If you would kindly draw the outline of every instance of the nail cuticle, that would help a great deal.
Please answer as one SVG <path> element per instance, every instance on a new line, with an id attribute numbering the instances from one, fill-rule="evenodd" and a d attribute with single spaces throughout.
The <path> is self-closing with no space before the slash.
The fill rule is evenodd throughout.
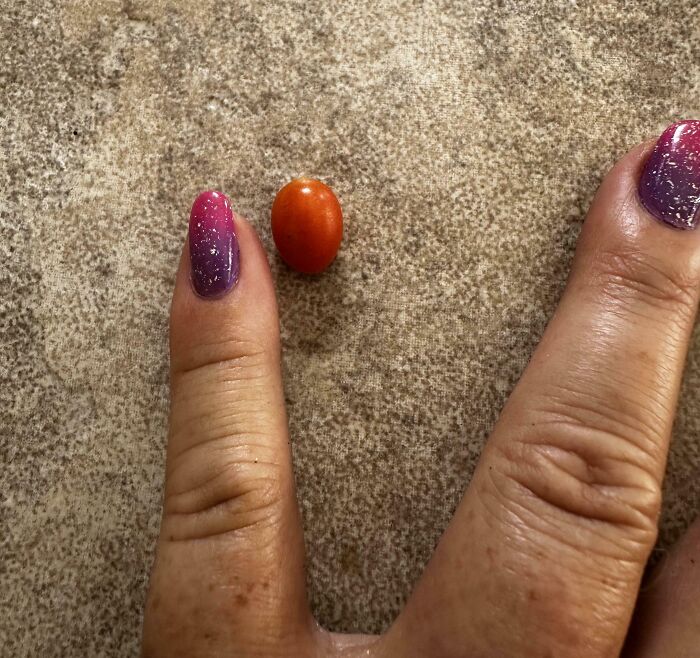
<path id="1" fill-rule="evenodd" d="M 688 120 L 672 124 L 662 134 L 645 164 L 640 178 L 638 190 L 641 203 L 652 216 L 669 226 L 680 229 L 694 229 L 700 221 L 700 121 Z"/>

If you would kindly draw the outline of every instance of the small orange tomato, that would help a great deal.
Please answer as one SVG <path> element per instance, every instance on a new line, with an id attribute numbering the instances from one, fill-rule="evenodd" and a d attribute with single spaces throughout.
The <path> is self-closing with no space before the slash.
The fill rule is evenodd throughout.
<path id="1" fill-rule="evenodd" d="M 271 214 L 271 222 L 273 238 L 281 257 L 291 268 L 303 273 L 312 274 L 320 273 L 328 267 L 334 259 L 341 243 L 343 226 L 342 211 L 338 200 L 332 190 L 322 182 L 311 178 L 299 178 L 291 181 L 279 191 L 273 203 Z"/>

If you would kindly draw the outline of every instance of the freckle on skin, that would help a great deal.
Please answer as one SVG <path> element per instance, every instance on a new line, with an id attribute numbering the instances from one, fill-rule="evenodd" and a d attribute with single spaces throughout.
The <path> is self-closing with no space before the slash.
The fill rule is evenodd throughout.
<path id="1" fill-rule="evenodd" d="M 256 586 L 254 582 L 251 582 L 247 584 L 246 589 L 248 593 L 250 593 L 254 590 L 255 586 Z"/>
<path id="2" fill-rule="evenodd" d="M 539 599 L 535 590 L 532 589 L 528 591 L 528 599 L 532 601 L 535 601 Z"/>
<path id="3" fill-rule="evenodd" d="M 210 583 L 208 586 L 208 591 L 213 591 L 215 587 L 213 583 Z"/>
<path id="4" fill-rule="evenodd" d="M 638 354 L 638 360 L 639 360 L 646 363 L 651 363 L 652 359 L 647 351 L 640 351 Z"/>
<path id="5" fill-rule="evenodd" d="M 243 606 L 247 605 L 248 601 L 248 597 L 243 594 L 238 594 L 235 598 L 237 604 L 243 607 Z"/>

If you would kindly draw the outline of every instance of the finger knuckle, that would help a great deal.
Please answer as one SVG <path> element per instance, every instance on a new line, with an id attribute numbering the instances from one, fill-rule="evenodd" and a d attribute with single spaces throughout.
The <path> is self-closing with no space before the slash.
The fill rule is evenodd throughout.
<path id="1" fill-rule="evenodd" d="M 592 542 L 592 549 L 618 558 L 644 560 L 655 540 L 661 500 L 661 480 L 657 465 L 662 462 L 661 449 L 655 439 L 648 436 L 637 422 L 621 416 L 615 417 L 614 407 L 600 409 L 584 399 L 565 396 L 563 400 L 555 404 L 551 400 L 537 410 L 525 429 L 517 435 L 498 442 L 498 475 L 501 479 L 498 491 L 512 502 L 534 511 L 540 516 L 557 518 L 557 538 L 561 540 L 573 526 L 587 528 L 607 538 L 606 542 Z"/>
<path id="2" fill-rule="evenodd" d="M 265 447 L 265 437 L 256 438 L 249 435 L 244 438 L 237 436 L 225 436 L 194 447 L 176 463 L 169 475 L 164 504 L 164 519 L 168 523 L 168 539 L 198 539 L 233 533 L 246 533 L 250 530 L 272 525 L 279 521 L 284 497 L 282 489 L 284 470 L 276 460 L 274 452 Z"/>
<path id="3" fill-rule="evenodd" d="M 593 276 L 589 279 L 598 287 L 605 297 L 623 305 L 641 304 L 648 309 L 674 313 L 675 317 L 688 317 L 694 314 L 698 287 L 700 286 L 700 274 L 692 263 L 682 261 L 663 261 L 644 252 L 636 245 L 623 244 L 600 251 L 594 261 Z"/>
<path id="4" fill-rule="evenodd" d="M 282 489 L 286 482 L 285 459 L 281 442 L 285 429 L 278 411 L 280 399 L 279 370 L 264 341 L 240 331 L 231 331 L 228 338 L 216 341 L 201 340 L 197 351 L 185 366 L 173 371 L 171 378 L 171 421 L 164 510 L 164 522 L 168 529 L 166 537 L 176 539 L 196 539 L 225 534 L 256 535 L 250 531 L 279 522 L 284 497 Z"/>
<path id="5" fill-rule="evenodd" d="M 641 467 L 622 463 L 614 457 L 600 455 L 593 457 L 588 450 L 572 447 L 572 440 L 562 441 L 560 437 L 576 435 L 583 443 L 588 430 L 572 428 L 563 424 L 557 428 L 551 428 L 530 439 L 512 444 L 502 452 L 508 465 L 507 472 L 525 491 L 551 506 L 572 516 L 584 518 L 610 526 L 638 530 L 645 534 L 654 529 L 660 502 L 660 487 Z M 637 483 L 622 483 L 623 472 L 636 471 Z"/>

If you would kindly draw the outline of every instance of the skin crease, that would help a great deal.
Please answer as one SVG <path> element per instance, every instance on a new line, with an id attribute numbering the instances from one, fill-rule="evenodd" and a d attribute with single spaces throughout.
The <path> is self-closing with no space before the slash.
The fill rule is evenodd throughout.
<path id="1" fill-rule="evenodd" d="M 227 295 L 212 302 L 193 295 L 189 277 L 189 248 L 185 248 L 178 273 L 171 312 L 171 417 L 162 526 L 144 617 L 143 656 L 250 656 L 422 658 L 610 658 L 662 658 L 692 656 L 700 644 L 700 568 L 700 526 L 695 526 L 638 594 L 645 565 L 656 538 L 662 479 L 684 362 L 700 293 L 700 233 L 670 228 L 651 216 L 639 200 L 636 187 L 655 140 L 633 149 L 606 175 L 584 223 L 567 288 L 542 340 L 495 426 L 470 485 L 401 614 L 383 636 L 349 636 L 326 632 L 315 623 L 306 598 L 303 541 L 295 493 L 280 367 L 279 329 L 273 283 L 264 251 L 248 222 L 234 218 L 241 253 L 239 283 Z"/>

